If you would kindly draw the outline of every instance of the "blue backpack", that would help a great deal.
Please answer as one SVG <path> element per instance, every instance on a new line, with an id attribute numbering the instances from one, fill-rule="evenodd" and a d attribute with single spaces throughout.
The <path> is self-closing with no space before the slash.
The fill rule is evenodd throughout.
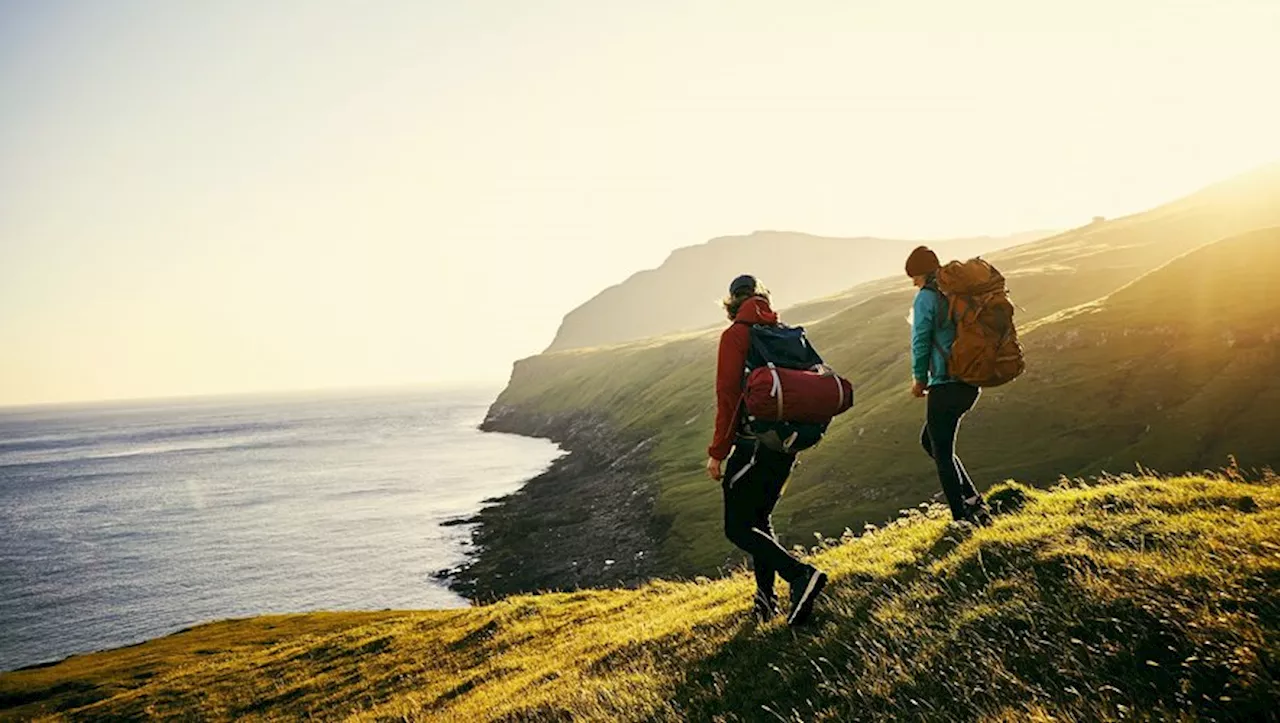
<path id="1" fill-rule="evenodd" d="M 754 324 L 750 326 L 750 342 L 743 378 L 744 387 L 747 378 L 754 369 L 771 364 L 777 368 L 808 370 L 824 363 L 821 356 L 808 341 L 803 327 L 797 326 Z M 748 414 L 744 403 L 741 414 L 745 431 L 768 449 L 785 453 L 795 453 L 812 447 L 820 442 L 830 422 L 817 423 L 769 420 L 759 419 Z"/>

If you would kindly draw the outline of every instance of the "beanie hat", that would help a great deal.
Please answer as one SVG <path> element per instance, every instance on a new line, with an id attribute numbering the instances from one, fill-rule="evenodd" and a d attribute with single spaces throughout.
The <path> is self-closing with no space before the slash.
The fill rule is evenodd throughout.
<path id="1" fill-rule="evenodd" d="M 906 274 L 913 277 L 926 275 L 935 271 L 940 268 L 940 263 L 936 254 L 925 246 L 919 246 L 912 251 L 907 260 L 905 266 Z"/>
<path id="2" fill-rule="evenodd" d="M 729 290 L 729 295 L 733 296 L 741 294 L 752 294 L 756 293 L 759 286 L 757 279 L 751 275 L 745 274 L 737 277 L 730 283 Z"/>

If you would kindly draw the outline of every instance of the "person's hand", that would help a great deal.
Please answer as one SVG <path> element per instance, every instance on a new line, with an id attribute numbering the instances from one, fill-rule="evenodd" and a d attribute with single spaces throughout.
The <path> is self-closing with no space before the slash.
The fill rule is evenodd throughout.
<path id="1" fill-rule="evenodd" d="M 719 481 L 722 479 L 722 460 L 718 460 L 712 457 L 708 457 L 706 464 L 706 473 L 712 480 Z"/>
<path id="2" fill-rule="evenodd" d="M 911 388 L 911 393 L 914 397 L 919 398 L 926 396 L 926 385 L 922 382 L 914 379 Z"/>

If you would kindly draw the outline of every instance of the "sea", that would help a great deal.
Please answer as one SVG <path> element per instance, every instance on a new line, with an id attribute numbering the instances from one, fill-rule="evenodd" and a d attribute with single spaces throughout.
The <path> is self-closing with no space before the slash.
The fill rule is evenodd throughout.
<path id="1" fill-rule="evenodd" d="M 473 524 L 456 524 L 546 469 L 562 452 L 549 441 L 477 430 L 497 389 L 420 389 L 0 408 L 0 671 L 52 661 L 69 655 L 132 644 L 207 621 L 275 613 L 326 610 L 437 609 L 469 605 L 432 574 L 466 561 Z"/>

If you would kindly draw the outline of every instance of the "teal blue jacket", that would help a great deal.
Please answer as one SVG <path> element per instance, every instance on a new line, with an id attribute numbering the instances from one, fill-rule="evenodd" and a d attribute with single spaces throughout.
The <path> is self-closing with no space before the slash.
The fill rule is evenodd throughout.
<path id="1" fill-rule="evenodd" d="M 929 386 L 958 381 L 947 375 L 947 358 L 954 342 L 956 331 L 954 323 L 947 312 L 948 304 L 940 292 L 930 286 L 926 286 L 918 291 L 913 304 L 912 339 L 912 378 Z"/>

